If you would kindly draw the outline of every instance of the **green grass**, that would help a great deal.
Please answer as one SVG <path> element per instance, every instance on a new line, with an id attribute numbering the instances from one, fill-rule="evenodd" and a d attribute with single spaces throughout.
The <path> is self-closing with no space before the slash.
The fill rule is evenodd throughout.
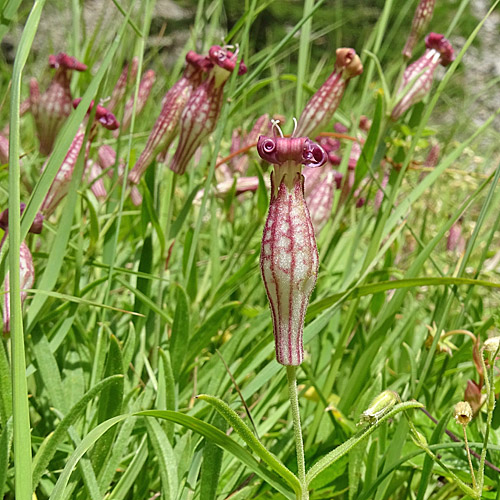
<path id="1" fill-rule="evenodd" d="M 321 269 L 307 315 L 304 337 L 306 360 L 296 373 L 310 499 L 457 499 L 472 482 L 463 443 L 451 441 L 446 429 L 462 439 L 461 429 L 451 417 L 454 405 L 463 399 L 468 380 L 480 381 L 471 336 L 445 333 L 465 329 L 482 341 L 498 333 L 499 264 L 493 265 L 498 249 L 500 155 L 497 126 L 499 110 L 475 124 L 476 93 L 465 87 L 464 55 L 477 41 L 483 21 L 471 17 L 468 2 L 450 3 L 448 13 L 438 8 L 429 29 L 463 41 L 454 63 L 439 74 L 428 97 L 393 124 L 388 120 L 390 101 L 405 63 L 400 55 L 416 2 L 377 2 L 356 10 L 347 1 L 294 3 L 288 15 L 279 2 L 183 2 L 190 16 L 179 38 L 176 60 L 164 59 L 164 51 L 150 44 L 148 33 L 158 28 L 154 2 L 113 1 L 112 25 L 85 24 L 82 2 L 34 2 L 30 14 L 23 6 L 1 21 L 0 33 L 24 26 L 13 67 L 2 60 L 0 84 L 6 103 L 0 110 L 1 127 L 10 122 L 10 163 L 0 168 L 0 209 L 10 208 L 9 236 L 0 251 L 2 283 L 10 268 L 12 299 L 12 332 L 3 338 L 0 354 L 0 498 L 30 500 L 34 491 L 38 499 L 163 499 L 304 499 L 297 471 L 293 422 L 284 367 L 276 363 L 270 313 L 259 271 L 260 240 L 270 197 L 263 183 L 271 168 L 250 150 L 248 174 L 262 179 L 256 194 L 217 196 L 214 187 L 221 178 L 218 162 L 229 154 L 233 129 L 249 130 L 262 113 L 285 116 L 284 132 L 292 133 L 292 120 L 333 69 L 335 48 L 353 45 L 364 64 L 364 74 L 351 81 L 335 116 L 356 137 L 361 114 L 374 121 L 356 168 L 356 182 L 367 202 L 357 209 L 352 195 L 341 205 L 337 191 L 331 216 L 317 238 Z M 213 44 L 222 44 L 221 39 L 238 47 L 249 73 L 229 77 L 218 125 L 182 177 L 172 173 L 165 165 L 155 160 L 138 186 L 144 201 L 135 207 L 115 164 L 112 179 L 103 175 L 109 196 L 98 202 L 82 175 L 85 155 L 80 155 L 67 196 L 38 235 L 27 234 L 91 101 L 109 96 L 126 60 L 139 57 L 139 75 L 128 85 L 126 98 L 138 93 L 141 72 L 153 67 L 158 77 L 146 107 L 117 138 L 102 128 L 89 151 L 94 159 L 101 144 L 111 144 L 130 171 L 139 156 L 159 112 L 161 98 L 181 75 L 187 50 L 206 51 Z M 72 93 L 83 101 L 64 124 L 44 171 L 31 113 L 20 117 L 16 110 L 28 93 L 29 78 L 36 76 L 45 90 L 51 73 L 39 71 L 51 50 L 63 50 L 82 59 L 91 69 L 72 79 Z M 484 405 L 467 428 L 471 449 L 481 454 L 485 429 L 489 428 L 487 462 L 500 467 L 500 408 L 488 413 Z M 69 25 L 65 47 L 39 47 L 37 28 L 54 6 L 67 10 Z M 396 391 L 403 400 L 372 425 L 357 427 L 360 415 L 384 389 Z M 18 248 L 23 239 L 32 251 L 36 273 L 35 284 L 21 310 Z M 486 464 L 482 498 L 500 498 L 498 471 Z M 462 216 L 463 252 L 445 250 L 449 230 Z M 383 203 L 378 213 L 373 207 L 381 168 L 391 169 Z M 423 163 L 433 143 L 441 144 L 438 164 L 423 177 Z M 342 140 L 341 172 L 346 172 L 351 141 Z M 425 437 L 429 447 L 423 450 L 412 439 L 414 427 Z M 352 36 L 355 19 L 361 19 L 358 38 Z M 17 210 L 20 200 L 28 204 L 22 218 Z M 168 37 L 176 28 L 169 20 L 164 33 Z M 491 383 L 498 393 L 498 374 L 494 371 Z M 454 345 L 451 355 L 441 350 L 445 343 Z M 438 424 L 417 408 L 423 404 Z M 115 112 L 121 122 L 123 104 Z"/>

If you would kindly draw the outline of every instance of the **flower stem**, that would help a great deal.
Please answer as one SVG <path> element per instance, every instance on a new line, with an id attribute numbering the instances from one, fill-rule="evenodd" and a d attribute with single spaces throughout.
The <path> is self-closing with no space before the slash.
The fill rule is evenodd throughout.
<path id="1" fill-rule="evenodd" d="M 286 366 L 288 383 L 288 388 L 293 420 L 294 434 L 297 458 L 298 470 L 298 478 L 302 485 L 302 493 L 300 497 L 298 495 L 297 500 L 309 500 L 309 495 L 306 480 L 304 449 L 301 426 L 296 377 L 296 366 Z"/>

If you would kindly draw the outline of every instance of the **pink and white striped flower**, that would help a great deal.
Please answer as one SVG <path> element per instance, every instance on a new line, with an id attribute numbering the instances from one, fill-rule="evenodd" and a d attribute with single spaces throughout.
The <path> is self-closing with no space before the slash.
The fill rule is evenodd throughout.
<path id="1" fill-rule="evenodd" d="M 297 129 L 295 135 L 316 137 L 321 132 L 325 130 L 332 119 L 335 112 L 339 105 L 345 90 L 350 79 L 362 73 L 363 67 L 361 62 L 354 49 L 350 48 L 341 48 L 336 50 L 336 60 L 334 70 L 328 78 L 318 90 L 311 98 L 304 109 L 299 119 Z"/>
<path id="2" fill-rule="evenodd" d="M 412 22 L 411 30 L 402 53 L 405 58 L 410 59 L 412 56 L 413 50 L 419 38 L 426 30 L 432 18 L 435 5 L 435 0 L 420 0 L 414 15 Z"/>
<path id="3" fill-rule="evenodd" d="M 213 67 L 208 77 L 193 93 L 189 99 L 182 113 L 180 121 L 180 136 L 178 145 L 170 166 L 171 170 L 178 174 L 184 173 L 197 148 L 205 141 L 215 128 L 222 106 L 223 92 L 225 83 L 236 66 L 237 60 L 237 54 L 219 46 L 212 46 L 209 51 L 209 59 L 212 63 Z M 243 62 L 239 66 L 238 75 L 246 73 L 247 69 Z"/>
<path id="4" fill-rule="evenodd" d="M 138 159 L 134 167 L 129 174 L 129 181 L 133 184 L 138 184 L 144 172 L 158 154 L 166 151 L 179 132 L 179 121 L 184 108 L 193 92 L 201 83 L 203 74 L 211 68 L 212 64 L 207 58 L 190 51 L 186 56 L 187 65 L 182 76 L 165 95 L 162 101 L 162 108 L 159 116 L 154 125 L 145 147 Z"/>
<path id="5" fill-rule="evenodd" d="M 396 104 L 393 109 L 391 115 L 391 119 L 395 121 L 414 104 L 422 100 L 430 91 L 432 84 L 434 72 L 439 65 L 447 66 L 455 59 L 454 51 L 450 43 L 442 34 L 431 33 L 425 38 L 426 48 L 424 55 L 412 64 L 405 70 L 401 84 L 396 95 Z"/>
<path id="6" fill-rule="evenodd" d="M 31 79 L 30 86 L 30 108 L 34 118 L 38 137 L 40 142 L 40 152 L 45 155 L 50 154 L 58 133 L 72 109 L 72 98 L 70 89 L 71 71 L 85 71 L 88 67 L 76 59 L 64 53 L 49 56 L 49 65 L 57 70 L 51 83 L 45 93 L 40 94 L 38 83 L 36 79 Z"/>
<path id="7" fill-rule="evenodd" d="M 271 175 L 271 196 L 269 210 L 263 233 L 262 245 L 260 261 L 261 273 L 271 308 L 277 361 L 284 365 L 300 365 L 303 360 L 303 330 L 305 315 L 311 293 L 315 285 L 318 273 L 319 261 L 312 222 L 304 197 L 304 178 L 301 172 L 301 166 L 320 167 L 328 160 L 325 151 L 317 144 L 305 137 L 292 138 L 260 136 L 257 148 L 260 157 L 276 166 Z"/>

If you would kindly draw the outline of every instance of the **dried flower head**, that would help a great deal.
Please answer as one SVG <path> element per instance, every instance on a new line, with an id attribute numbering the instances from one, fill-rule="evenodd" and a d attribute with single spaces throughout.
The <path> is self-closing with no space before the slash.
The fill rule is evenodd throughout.
<path id="1" fill-rule="evenodd" d="M 454 417 L 457 423 L 463 426 L 467 426 L 472 419 L 473 415 L 471 406 L 467 401 L 463 401 L 456 404 L 454 410 Z"/>
<path id="2" fill-rule="evenodd" d="M 484 341 L 483 348 L 485 351 L 493 354 L 495 353 L 499 350 L 500 344 L 500 337 L 496 336 L 495 337 L 491 337 Z"/>

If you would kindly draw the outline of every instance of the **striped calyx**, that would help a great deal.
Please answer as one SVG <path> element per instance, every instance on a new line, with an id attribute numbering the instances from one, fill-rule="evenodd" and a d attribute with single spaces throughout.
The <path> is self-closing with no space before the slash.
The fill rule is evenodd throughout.
<path id="1" fill-rule="evenodd" d="M 361 74 L 363 70 L 362 64 L 354 49 L 350 48 L 341 48 L 336 50 L 336 60 L 334 70 L 328 78 L 318 90 L 311 98 L 304 109 L 299 119 L 296 134 L 302 136 L 316 137 L 321 132 L 326 129 L 339 105 L 349 80 L 354 77 Z"/>
<path id="2" fill-rule="evenodd" d="M 259 154 L 262 158 L 275 164 L 275 169 L 271 175 L 271 198 L 269 210 L 264 228 L 260 261 L 261 273 L 270 305 L 272 317 L 277 361 L 284 365 L 300 365 L 303 360 L 303 329 L 306 310 L 317 279 L 319 260 L 312 222 L 304 197 L 304 178 L 301 173 L 301 164 L 320 166 L 326 162 L 327 156 L 321 147 L 306 138 L 273 138 L 261 136 L 257 147 Z"/>
<path id="3" fill-rule="evenodd" d="M 237 59 L 237 53 L 218 46 L 212 46 L 209 51 L 208 59 L 211 63 L 212 67 L 206 80 L 194 90 L 183 111 L 180 120 L 180 135 L 177 149 L 170 165 L 170 169 L 179 175 L 184 173 L 197 148 L 202 145 L 215 128 L 221 111 L 224 86 L 231 73 L 236 69 Z M 239 75 L 246 73 L 247 69 L 242 61 L 238 70 Z"/>
<path id="4" fill-rule="evenodd" d="M 30 106 L 35 122 L 36 129 L 40 144 L 40 152 L 45 155 L 49 155 L 51 152 L 58 133 L 72 109 L 72 98 L 70 89 L 71 71 L 85 71 L 88 67 L 76 59 L 64 53 L 49 56 L 49 66 L 57 70 L 47 90 L 41 95 L 37 80 L 33 78 L 30 83 Z"/>
<path id="5" fill-rule="evenodd" d="M 450 43 L 442 34 L 431 33 L 425 38 L 426 50 L 423 56 L 407 67 L 403 75 L 403 79 L 396 95 L 397 101 L 391 113 L 391 119 L 395 121 L 414 104 L 421 101 L 430 91 L 432 86 L 434 72 L 439 65 L 448 66 L 455 58 L 454 51 Z"/>
<path id="6" fill-rule="evenodd" d="M 420 0 L 414 15 L 412 23 L 411 30 L 402 53 L 405 58 L 410 59 L 412 55 L 415 44 L 418 42 L 418 38 L 424 33 L 432 18 L 435 5 L 435 0 Z"/>

